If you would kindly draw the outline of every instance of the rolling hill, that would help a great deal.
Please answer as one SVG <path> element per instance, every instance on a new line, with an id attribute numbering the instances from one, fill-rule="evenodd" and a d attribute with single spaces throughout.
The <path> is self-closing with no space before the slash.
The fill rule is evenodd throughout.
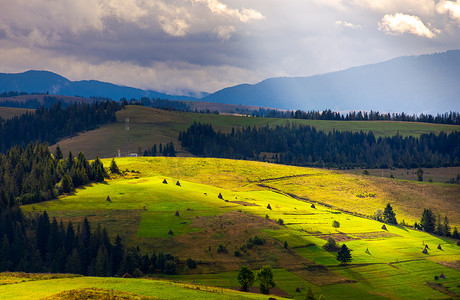
<path id="1" fill-rule="evenodd" d="M 204 101 L 274 107 L 285 109 L 318 110 L 331 109 L 336 111 L 359 110 L 370 110 L 415 113 L 429 113 L 433 114 L 460 110 L 460 50 L 419 56 L 401 57 L 380 63 L 358 67 L 336 72 L 307 77 L 275 78 L 268 79 L 254 85 L 244 84 L 226 88 L 207 96 L 202 99 Z"/>
<path id="2" fill-rule="evenodd" d="M 418 219 L 424 207 L 433 207 L 438 212 L 447 214 L 453 226 L 460 223 L 457 202 L 460 191 L 459 186 L 399 181 L 386 178 L 369 178 L 364 176 L 346 175 L 327 170 L 276 165 L 266 163 L 206 158 L 117 158 L 116 162 L 121 170 L 126 170 L 123 176 L 116 176 L 104 183 L 87 186 L 70 195 L 51 201 L 22 206 L 24 212 L 33 214 L 44 210 L 59 220 L 77 223 L 86 215 L 93 226 L 99 224 L 105 227 L 112 239 L 118 233 L 131 245 L 138 245 L 146 251 L 170 252 L 184 260 L 189 257 L 198 261 L 198 269 L 181 268 L 179 275 L 167 276 L 170 280 L 228 288 L 237 286 L 237 269 L 244 264 L 255 270 L 267 264 L 274 268 L 277 287 L 295 299 L 305 299 L 307 288 L 311 288 L 316 296 L 322 295 L 329 299 L 396 299 L 432 298 L 441 299 L 458 296 L 460 249 L 452 239 L 443 238 L 402 226 L 386 225 L 386 229 L 382 229 L 382 223 L 359 216 L 371 213 L 390 202 L 394 208 L 398 220 L 409 224 Z M 115 279 L 94 280 L 90 285 L 83 277 L 62 280 L 62 289 L 51 289 L 56 293 L 85 286 L 128 292 L 135 292 L 124 284 L 134 284 L 136 279 L 129 280 Z M 339 266 L 334 252 L 328 252 L 322 248 L 329 236 L 351 248 L 353 260 L 348 266 Z M 21 283 L 16 287 L 9 285 L 0 286 L 0 292 L 18 293 L 18 288 L 28 283 Z M 138 294 L 151 295 L 144 290 L 145 281 L 140 280 Z M 248 245 L 255 236 L 264 239 L 265 243 Z M 434 277 L 442 273 L 446 277 L 434 283 Z M 425 246 L 429 246 L 428 254 L 421 253 Z M 339 221 L 339 227 L 332 227 L 333 221 Z M 228 251 L 218 252 L 219 245 Z M 152 282 L 152 290 L 158 283 Z M 111 202 L 105 200 L 109 195 Z"/>

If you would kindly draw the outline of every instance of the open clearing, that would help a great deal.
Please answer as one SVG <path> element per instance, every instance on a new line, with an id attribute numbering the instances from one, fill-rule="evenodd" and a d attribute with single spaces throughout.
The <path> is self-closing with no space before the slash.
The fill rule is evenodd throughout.
<path id="1" fill-rule="evenodd" d="M 207 114 L 161 110 L 139 106 L 127 106 L 125 110 L 117 111 L 117 122 L 101 126 L 99 129 L 82 133 L 75 137 L 62 140 L 58 143 L 66 154 L 70 149 L 74 153 L 83 152 L 88 158 L 116 156 L 118 149 L 126 152 L 125 131 L 125 118 L 130 117 L 130 151 L 135 154 L 140 147 L 142 151 L 156 144 L 173 142 L 179 156 L 192 156 L 188 152 L 181 148 L 178 138 L 179 132 L 184 131 L 194 122 L 209 123 L 217 130 L 224 132 L 230 132 L 232 128 L 240 128 L 244 126 L 271 126 L 293 124 L 311 125 L 322 131 L 331 131 L 335 130 L 359 132 L 373 131 L 376 136 L 392 136 L 398 133 L 402 136 L 412 136 L 417 137 L 424 133 L 438 133 L 442 131 L 447 133 L 460 130 L 460 126 L 438 124 L 384 121 L 339 121 L 262 118 L 226 115 Z"/>
<path id="2" fill-rule="evenodd" d="M 115 160 L 121 170 L 127 170 L 124 176 L 80 189 L 75 194 L 48 202 L 23 206 L 24 211 L 31 213 L 46 210 L 49 214 L 65 221 L 79 222 L 86 215 L 94 227 L 96 223 L 105 226 L 112 237 L 119 233 L 132 245 L 139 244 L 142 249 L 159 252 L 170 252 L 184 260 L 190 257 L 198 261 L 198 268 L 194 270 L 182 269 L 180 275 L 165 277 L 170 279 L 225 288 L 237 287 L 236 272 L 240 266 L 247 265 L 255 270 L 267 264 L 275 268 L 275 279 L 279 288 L 295 299 L 304 299 L 309 286 L 317 296 L 321 294 L 328 299 L 424 299 L 429 298 L 444 299 L 460 294 L 460 272 L 457 267 L 460 261 L 460 249 L 453 240 L 398 226 L 387 225 L 387 230 L 381 229 L 382 223 L 355 215 L 369 214 L 391 202 L 399 220 L 404 219 L 409 224 L 419 220 L 424 207 L 431 207 L 442 214 L 446 213 L 453 224 L 460 225 L 460 187 L 455 185 L 423 183 L 339 173 L 326 170 L 277 165 L 258 162 L 197 158 L 120 158 Z M 321 248 L 328 236 L 332 236 L 340 243 L 344 242 L 352 250 L 353 262 L 347 267 L 339 266 L 334 254 Z M 248 240 L 256 235 L 266 240 L 264 244 L 246 248 Z M 219 243 L 228 248 L 228 253 L 216 253 Z M 88 287 L 107 289 L 108 285 L 96 283 Z M 442 273 L 447 277 L 435 283 L 434 278 Z M 331 227 L 334 220 L 341 222 L 339 228 Z M 423 254 L 424 244 L 429 245 L 429 254 Z M 120 291 L 140 293 L 132 290 L 115 288 Z M 240 257 L 234 257 L 235 249 L 240 251 Z M 277 219 L 283 219 L 284 225 L 277 224 Z M 287 249 L 282 246 L 285 240 L 289 245 Z M 115 280 L 101 278 L 99 282 Z M 82 288 L 75 284 L 71 289 Z M 111 160 L 103 160 L 107 166 Z M 175 234 L 168 235 L 170 228 Z M 108 195 L 112 202 L 105 201 Z M 165 178 L 169 184 L 162 183 Z"/>
<path id="3" fill-rule="evenodd" d="M 0 118 L 4 119 L 5 120 L 14 118 L 15 116 L 19 116 L 27 113 L 31 113 L 35 111 L 35 109 L 16 108 L 6 107 L 0 107 Z"/>

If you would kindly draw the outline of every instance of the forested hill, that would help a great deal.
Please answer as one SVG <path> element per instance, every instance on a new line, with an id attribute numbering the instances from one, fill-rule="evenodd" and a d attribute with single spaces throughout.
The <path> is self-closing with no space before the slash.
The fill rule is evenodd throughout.
<path id="1" fill-rule="evenodd" d="M 56 143 L 58 139 L 76 134 L 79 132 L 95 129 L 102 124 L 116 121 L 116 112 L 123 107 L 123 104 L 111 101 L 105 101 L 92 104 L 76 103 L 64 109 L 60 101 L 50 108 L 39 108 L 35 112 L 26 114 L 4 121 L 0 121 L 0 152 L 4 152 L 16 145 L 25 146 L 32 141 L 47 142 L 51 144 Z"/>
<path id="2" fill-rule="evenodd" d="M 317 130 L 313 127 L 300 125 L 277 126 L 273 128 L 267 127 L 258 128 L 249 126 L 240 130 L 234 130 L 230 133 L 215 132 L 210 124 L 195 123 L 184 132 L 180 132 L 179 139 L 184 147 L 197 156 L 260 160 L 293 165 L 305 166 L 346 168 L 351 167 L 378 168 L 388 168 L 393 167 L 404 168 L 460 166 L 460 132 L 454 132 L 447 134 L 442 132 L 438 135 L 430 134 L 422 134 L 420 138 L 395 136 L 376 138 L 372 132 L 347 132 L 333 131 L 328 133 Z"/>

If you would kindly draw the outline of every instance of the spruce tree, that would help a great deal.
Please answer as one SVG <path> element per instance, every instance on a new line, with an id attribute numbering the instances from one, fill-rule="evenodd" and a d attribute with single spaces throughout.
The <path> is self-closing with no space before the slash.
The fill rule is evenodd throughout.
<path id="1" fill-rule="evenodd" d="M 422 217 L 420 223 L 424 231 L 431 233 L 433 233 L 435 229 L 436 222 L 436 218 L 434 214 L 431 209 L 427 209 L 425 208 L 422 214 Z"/>
<path id="2" fill-rule="evenodd" d="M 61 149 L 59 145 L 57 145 L 55 152 L 55 153 L 54 157 L 56 161 L 58 161 L 62 159 L 63 159 L 63 154 Z"/>
<path id="3" fill-rule="evenodd" d="M 393 210 L 390 203 L 388 203 L 383 213 L 383 220 L 385 223 L 396 224 L 397 224 L 396 215 Z"/>
<path id="4" fill-rule="evenodd" d="M 338 252 L 337 255 L 337 260 L 341 262 L 341 265 L 346 265 L 347 263 L 352 261 L 351 250 L 344 244 L 342 244 L 342 246 Z"/>
<path id="5" fill-rule="evenodd" d="M 119 168 L 118 167 L 114 159 L 114 157 L 111 162 L 110 169 L 111 173 L 114 174 L 120 174 Z"/>

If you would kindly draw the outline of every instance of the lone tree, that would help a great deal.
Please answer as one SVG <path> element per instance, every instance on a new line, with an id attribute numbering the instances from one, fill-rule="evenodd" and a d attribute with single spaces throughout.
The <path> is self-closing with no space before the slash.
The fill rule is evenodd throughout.
<path id="1" fill-rule="evenodd" d="M 418 181 L 423 181 L 423 176 L 424 172 L 423 169 L 419 168 L 418 167 L 417 173 L 416 171 Z"/>
<path id="2" fill-rule="evenodd" d="M 272 270 L 270 266 L 264 266 L 263 268 L 258 271 L 256 275 L 256 279 L 259 283 L 259 289 L 262 294 L 269 294 L 269 290 L 274 287 L 276 286 L 276 284 L 273 279 L 273 274 Z"/>
<path id="3" fill-rule="evenodd" d="M 352 261 L 351 252 L 351 250 L 344 244 L 343 243 L 340 249 L 337 254 L 337 260 L 341 262 L 341 265 L 346 265 L 347 263 Z"/>
<path id="4" fill-rule="evenodd" d="M 422 214 L 420 225 L 421 225 L 424 231 L 431 233 L 435 231 L 436 218 L 432 210 L 431 209 L 427 209 L 425 208 Z"/>
<path id="5" fill-rule="evenodd" d="M 397 224 L 396 215 L 393 210 L 390 203 L 388 203 L 383 213 L 383 220 L 385 223 L 396 224 Z"/>
<path id="6" fill-rule="evenodd" d="M 248 291 L 248 287 L 252 285 L 254 283 L 255 279 L 255 278 L 254 274 L 252 270 L 245 266 L 244 266 L 239 270 L 237 279 L 241 286 L 241 290 L 246 292 Z"/>
<path id="7" fill-rule="evenodd" d="M 120 174 L 119 168 L 118 167 L 114 159 L 115 158 L 113 158 L 110 165 L 110 170 L 112 174 Z"/>

